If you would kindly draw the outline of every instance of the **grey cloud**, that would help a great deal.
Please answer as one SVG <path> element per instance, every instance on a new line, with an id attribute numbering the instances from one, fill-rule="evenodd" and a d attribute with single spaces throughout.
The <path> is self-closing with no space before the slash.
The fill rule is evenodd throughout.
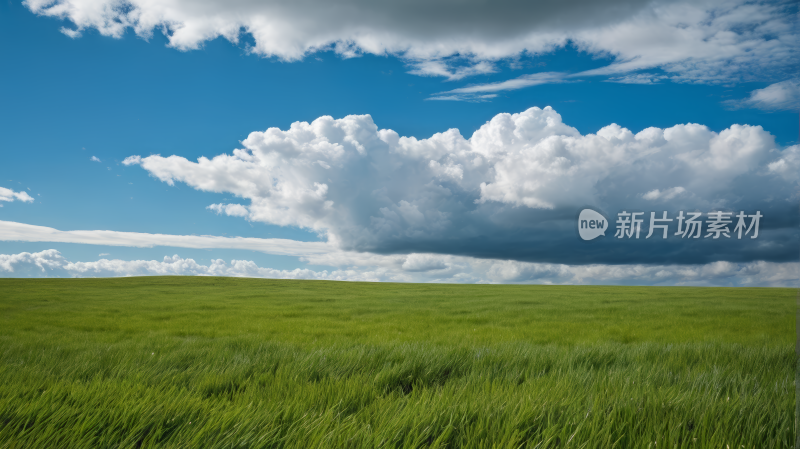
<path id="1" fill-rule="evenodd" d="M 573 0 L 565 2 L 416 0 L 400 2 L 392 1 L 339 0 L 335 2 L 314 0 L 290 1 L 222 0 L 154 2 L 143 0 L 24 0 L 33 13 L 70 20 L 75 28 L 61 28 L 69 37 L 78 38 L 83 29 L 94 28 L 104 35 L 120 38 L 128 28 L 147 39 L 155 30 L 164 30 L 171 46 L 183 50 L 199 49 L 206 41 L 221 37 L 237 43 L 245 32 L 253 38 L 252 53 L 292 61 L 321 50 L 331 49 L 346 58 L 364 54 L 397 55 L 410 64 L 412 73 L 458 79 L 475 74 L 495 72 L 495 62 L 526 55 L 541 55 L 571 44 L 594 55 L 611 57 L 615 62 L 592 73 L 599 74 L 619 74 L 657 67 L 671 73 L 674 79 L 695 82 L 728 82 L 743 79 L 784 79 L 797 71 L 798 36 L 793 30 L 797 9 L 796 2 L 705 1 L 701 2 L 624 0 Z"/>

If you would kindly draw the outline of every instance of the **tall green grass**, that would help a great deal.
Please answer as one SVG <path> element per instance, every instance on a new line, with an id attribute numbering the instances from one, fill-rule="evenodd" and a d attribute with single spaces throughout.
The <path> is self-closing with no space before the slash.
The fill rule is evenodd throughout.
<path id="1" fill-rule="evenodd" d="M 795 291 L 787 289 L 737 289 L 369 284 L 208 278 L 137 278 L 93 280 L 0 280 L 0 447 L 282 447 L 401 447 L 748 448 L 793 447 L 795 439 Z"/>

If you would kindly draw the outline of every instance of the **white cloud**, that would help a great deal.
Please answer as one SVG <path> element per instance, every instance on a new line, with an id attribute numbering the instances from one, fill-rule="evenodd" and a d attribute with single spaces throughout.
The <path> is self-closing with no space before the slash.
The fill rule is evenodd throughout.
<path id="1" fill-rule="evenodd" d="M 744 107 L 755 108 L 769 111 L 780 110 L 800 111 L 800 80 L 799 79 L 788 80 L 770 85 L 765 88 L 752 91 L 749 98 L 738 101 L 729 101 L 727 104 L 737 107 Z"/>
<path id="2" fill-rule="evenodd" d="M 779 153 L 773 137 L 759 126 L 735 125 L 718 133 L 698 124 L 677 125 L 666 129 L 648 128 L 636 134 L 613 123 L 587 136 L 562 122 L 560 115 L 550 108 L 530 108 L 519 114 L 498 114 L 467 139 L 454 128 L 425 139 L 402 137 L 392 130 L 378 128 L 369 115 L 351 116 L 336 120 L 324 115 L 311 123 L 296 122 L 286 131 L 275 128 L 251 133 L 233 153 L 191 161 L 179 156 L 131 156 L 122 163 L 140 166 L 165 183 L 183 182 L 199 190 L 232 194 L 250 203 L 212 204 L 208 208 L 216 212 L 277 225 L 302 227 L 323 234 L 334 247 L 371 251 L 381 248 L 417 248 L 409 242 L 442 241 L 504 235 L 508 226 L 522 226 L 528 218 L 498 218 L 515 208 L 568 212 L 590 203 L 610 209 L 639 206 L 656 199 L 673 208 L 757 207 L 769 199 L 792 199 L 796 189 L 788 179 L 795 160 L 788 157 L 796 150 Z"/>
<path id="3" fill-rule="evenodd" d="M 158 275 L 223 276 L 288 279 L 305 279 L 358 281 L 481 283 L 593 284 L 680 285 L 796 286 L 800 280 L 800 263 L 770 263 L 761 261 L 746 263 L 717 262 L 701 265 L 599 265 L 573 266 L 558 264 L 543 264 L 427 254 L 414 254 L 402 256 L 355 255 L 352 266 L 317 271 L 309 269 L 279 270 L 260 267 L 252 261 L 233 260 L 229 263 L 217 258 L 207 266 L 175 255 L 161 260 L 135 260 L 131 261 L 102 259 L 94 262 L 69 262 L 57 251 L 52 249 L 36 253 L 0 254 L 0 277 L 101 277 Z"/>
<path id="4" fill-rule="evenodd" d="M 543 72 L 534 74 L 520 76 L 520 77 L 500 82 L 474 85 L 455 89 L 439 93 L 430 98 L 432 100 L 448 100 L 473 101 L 495 97 L 497 94 L 484 94 L 487 93 L 514 90 L 537 85 L 559 83 L 563 82 L 566 74 L 558 72 Z"/>
<path id="5" fill-rule="evenodd" d="M 469 94 L 442 94 L 440 93 L 430 97 L 425 100 L 444 101 L 461 101 L 478 103 L 479 102 L 484 102 L 488 101 L 492 98 L 497 97 L 497 94 L 485 94 L 481 95 Z"/>
<path id="6" fill-rule="evenodd" d="M 25 252 L 11 255 L 0 254 L 0 273 L 4 272 L 9 274 L 18 272 L 21 269 L 29 269 L 34 266 L 43 273 L 47 273 L 48 270 L 52 270 L 60 268 L 64 265 L 65 261 L 58 251 L 52 249 L 34 253 L 29 253 Z"/>
<path id="7" fill-rule="evenodd" d="M 557 72 L 543 72 L 530 75 L 526 75 L 513 79 L 501 82 L 469 86 L 448 91 L 442 93 L 465 94 L 470 94 L 486 92 L 494 92 L 518 89 L 535 85 L 562 82 L 565 74 Z"/>
<path id="8" fill-rule="evenodd" d="M 695 82 L 725 82 L 741 79 L 780 77 L 795 72 L 798 35 L 793 30 L 797 10 L 792 2 L 748 2 L 744 0 L 670 1 L 620 0 L 563 2 L 463 2 L 456 4 L 441 1 L 367 2 L 360 0 L 319 1 L 315 0 L 265 2 L 249 0 L 168 1 L 134 0 L 25 0 L 25 4 L 33 13 L 70 20 L 75 27 L 60 30 L 74 39 L 85 29 L 94 28 L 104 35 L 119 38 L 129 29 L 146 39 L 156 30 L 166 33 L 170 46 L 182 50 L 198 49 L 207 41 L 221 37 L 236 43 L 247 33 L 255 44 L 247 49 L 259 55 L 293 61 L 321 50 L 332 50 L 347 58 L 367 54 L 400 56 L 412 66 L 412 73 L 458 79 L 471 75 L 495 72 L 495 64 L 502 59 L 512 60 L 522 54 L 543 55 L 571 43 L 595 56 L 611 56 L 615 62 L 592 73 L 597 74 L 621 74 L 657 67 L 669 72 L 674 79 Z"/>
<path id="9" fill-rule="evenodd" d="M 409 73 L 422 76 L 441 76 L 450 81 L 459 80 L 470 76 L 493 73 L 497 72 L 496 66 L 488 61 L 478 61 L 471 65 L 456 67 L 451 67 L 445 61 L 436 59 L 430 59 L 411 63 L 413 68 Z"/>
<path id="10" fill-rule="evenodd" d="M 769 172 L 777 174 L 790 182 L 794 183 L 800 187 L 800 145 L 794 145 L 783 150 L 780 154 L 780 158 L 767 165 Z"/>
<path id="11" fill-rule="evenodd" d="M 96 162 L 101 162 L 101 160 L 95 156 L 92 156 L 90 159 L 91 161 Z"/>
<path id="12" fill-rule="evenodd" d="M 17 192 L 7 188 L 0 187 L 0 201 L 11 202 L 16 200 L 24 202 L 33 202 L 34 200 L 28 193 L 23 191 Z"/>
<path id="13" fill-rule="evenodd" d="M 158 246 L 205 249 L 243 249 L 278 255 L 303 256 L 336 251 L 329 244 L 321 242 L 305 242 L 283 239 L 272 239 L 208 236 L 154 234 L 100 230 L 61 231 L 53 228 L 6 221 L 0 221 L 0 241 L 49 242 L 70 243 L 147 248 Z"/>
<path id="14" fill-rule="evenodd" d="M 639 73 L 618 77 L 612 77 L 605 80 L 606 82 L 610 82 L 624 84 L 657 84 L 661 81 L 669 77 L 662 75 L 657 75 L 646 73 Z"/>
<path id="15" fill-rule="evenodd" d="M 678 186 L 678 187 L 669 188 L 662 191 L 658 189 L 651 190 L 643 195 L 643 198 L 650 201 L 661 199 L 666 200 L 670 200 L 686 191 L 683 187 Z"/>
<path id="16" fill-rule="evenodd" d="M 239 204 L 212 204 L 207 207 L 207 209 L 214 211 L 218 214 L 225 214 L 230 216 L 245 217 L 249 216 L 249 211 L 246 207 Z"/>
<path id="17" fill-rule="evenodd" d="M 583 75 L 611 75 L 658 67 L 668 73 L 673 80 L 712 83 L 792 76 L 796 70 L 797 63 L 794 58 L 800 42 L 794 28 L 797 11 L 792 2 L 758 2 L 730 1 L 651 3 L 652 7 L 625 21 L 597 28 L 581 30 L 576 37 L 579 48 L 594 54 L 606 53 L 615 57 L 615 61 L 608 66 L 584 72 Z"/>
<path id="18" fill-rule="evenodd" d="M 443 270 L 449 268 L 443 257 L 438 255 L 424 254 L 411 254 L 406 257 L 402 265 L 402 269 L 409 272 L 422 271 Z"/>

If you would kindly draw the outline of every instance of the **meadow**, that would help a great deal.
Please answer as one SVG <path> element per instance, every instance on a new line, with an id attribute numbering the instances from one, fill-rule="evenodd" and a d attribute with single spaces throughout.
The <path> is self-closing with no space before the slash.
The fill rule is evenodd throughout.
<path id="1" fill-rule="evenodd" d="M 392 284 L 192 277 L 144 277 L 107 279 L 0 279 L 0 448 L 447 448 L 790 448 L 795 444 L 795 329 L 797 289 L 653 287 Z"/>

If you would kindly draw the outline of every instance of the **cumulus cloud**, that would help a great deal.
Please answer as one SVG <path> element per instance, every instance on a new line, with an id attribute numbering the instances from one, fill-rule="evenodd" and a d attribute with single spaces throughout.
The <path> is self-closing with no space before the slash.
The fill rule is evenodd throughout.
<path id="1" fill-rule="evenodd" d="M 34 200 L 28 193 L 23 191 L 17 192 L 7 188 L 0 187 L 0 201 L 7 202 L 11 202 L 16 200 L 24 202 L 33 202 Z"/>
<path id="2" fill-rule="evenodd" d="M 128 29 L 147 39 L 156 29 L 167 36 L 170 46 L 182 50 L 198 49 L 207 41 L 221 37 L 237 44 L 245 34 L 252 38 L 251 53 L 293 62 L 320 50 L 332 50 L 346 58 L 366 54 L 400 56 L 412 66 L 412 73 L 454 79 L 495 71 L 498 60 L 511 60 L 522 55 L 542 55 L 570 44 L 593 55 L 612 57 L 613 63 L 592 73 L 597 74 L 620 74 L 656 67 L 668 72 L 673 79 L 695 82 L 728 82 L 732 80 L 760 78 L 780 80 L 795 72 L 798 37 L 793 30 L 797 9 L 795 1 L 753 2 L 742 0 L 671 1 L 625 0 L 546 2 L 521 2 L 514 0 L 495 2 L 469 1 L 457 3 L 425 0 L 397 2 L 372 2 L 360 0 L 341 0 L 334 2 L 314 0 L 261 2 L 252 0 L 210 1 L 171 0 L 163 3 L 144 0 L 25 0 L 25 5 L 36 14 L 61 18 L 73 24 L 60 30 L 69 37 L 78 38 L 84 29 L 97 29 L 102 35 L 121 38 Z"/>
<path id="3" fill-rule="evenodd" d="M 781 151 L 779 158 L 773 162 L 769 163 L 767 167 L 769 172 L 777 174 L 789 182 L 793 183 L 798 187 L 800 187 L 800 145 L 795 145 Z"/>
<path id="4" fill-rule="evenodd" d="M 92 156 L 90 159 L 91 161 L 96 162 L 101 162 L 101 160 L 95 156 Z"/>
<path id="5" fill-rule="evenodd" d="M 301 227 L 317 232 L 338 250 L 395 253 L 427 252 L 542 262 L 577 263 L 693 263 L 718 261 L 795 260 L 797 255 L 790 245 L 798 244 L 794 173 L 796 148 L 780 151 L 771 135 L 759 126 L 736 125 L 717 133 L 700 124 L 683 124 L 664 129 L 650 128 L 634 133 L 613 123 L 588 136 L 562 122 L 560 115 L 550 107 L 529 109 L 519 114 L 498 114 L 467 139 L 454 128 L 425 139 L 402 137 L 390 129 L 379 129 L 369 115 L 318 118 L 311 123 L 295 122 L 287 131 L 276 128 L 251 133 L 234 152 L 192 162 L 180 156 L 130 156 L 123 164 L 141 166 L 154 177 L 171 185 L 179 181 L 199 190 L 233 194 L 244 201 L 208 206 L 215 212 L 276 225 Z M 574 224 L 578 211 L 588 205 L 610 216 L 622 210 L 667 211 L 673 217 L 680 211 L 760 211 L 764 216 L 759 242 L 706 241 L 620 242 L 607 238 L 588 246 L 576 238 Z"/>
<path id="6" fill-rule="evenodd" d="M 0 272 L 10 277 L 11 274 L 21 272 L 30 274 L 32 269 L 36 272 L 46 273 L 61 268 L 66 262 L 58 251 L 51 249 L 36 253 L 29 253 L 25 252 L 11 255 L 4 254 L 0 254 Z"/>
<path id="7" fill-rule="evenodd" d="M 765 88 L 754 90 L 747 99 L 736 101 L 728 101 L 727 104 L 731 106 L 741 108 L 745 107 L 771 111 L 781 110 L 800 111 L 800 80 L 796 79 L 792 79 L 770 85 Z"/>
<path id="8" fill-rule="evenodd" d="M 338 259 L 334 269 L 317 271 L 309 269 L 279 270 L 261 267 L 251 261 L 233 259 L 229 264 L 218 258 L 205 265 L 177 256 L 166 256 L 161 260 L 113 260 L 103 259 L 91 262 L 70 262 L 53 249 L 36 253 L 0 254 L 0 277 L 97 277 L 171 275 L 248 277 L 255 278 L 363 281 L 475 283 L 594 284 L 740 286 L 774 286 L 795 287 L 800 279 L 800 263 L 771 263 L 762 261 L 746 263 L 715 262 L 703 265 L 627 265 L 621 266 L 605 265 L 572 266 L 560 264 L 545 264 L 426 254 L 414 254 L 403 256 L 354 255 L 355 259 L 348 260 Z M 349 262 L 351 266 L 341 266 Z"/>

